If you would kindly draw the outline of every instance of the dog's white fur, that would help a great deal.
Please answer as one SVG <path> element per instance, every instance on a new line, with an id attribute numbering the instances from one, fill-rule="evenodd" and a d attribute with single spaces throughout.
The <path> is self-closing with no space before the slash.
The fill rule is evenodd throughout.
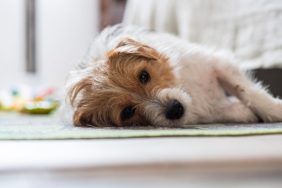
<path id="1" fill-rule="evenodd" d="M 160 53 L 166 56 L 177 79 L 177 84 L 172 88 L 161 89 L 153 98 L 145 102 L 145 117 L 152 124 L 158 126 L 171 126 L 187 124 L 209 123 L 222 122 L 257 122 L 262 119 L 265 122 L 275 122 L 282 121 L 282 101 L 272 96 L 260 84 L 255 82 L 242 70 L 238 67 L 235 59 L 229 54 L 211 50 L 201 46 L 189 43 L 169 34 L 151 32 L 135 27 L 125 27 L 118 25 L 106 29 L 95 39 L 87 56 L 84 60 L 79 69 L 74 70 L 71 74 L 67 85 L 70 87 L 82 78 L 87 72 L 87 67 L 91 64 L 102 62 L 107 58 L 107 52 L 116 47 L 119 42 L 124 38 L 128 37 L 141 42 L 155 49 Z M 174 98 L 184 105 L 185 113 L 179 120 L 170 120 L 166 119 L 163 113 L 164 109 L 163 105 Z"/>

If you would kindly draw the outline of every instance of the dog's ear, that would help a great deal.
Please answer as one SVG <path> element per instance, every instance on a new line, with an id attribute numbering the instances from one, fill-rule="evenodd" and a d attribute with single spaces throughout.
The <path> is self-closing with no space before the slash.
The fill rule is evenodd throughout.
<path id="1" fill-rule="evenodd" d="M 153 48 L 146 45 L 142 43 L 137 41 L 130 38 L 123 38 L 114 49 L 108 52 L 108 58 L 111 60 L 113 60 L 117 58 L 126 58 L 124 57 L 131 58 L 129 57 L 141 58 L 149 60 L 156 60 L 160 58 L 160 54 Z"/>

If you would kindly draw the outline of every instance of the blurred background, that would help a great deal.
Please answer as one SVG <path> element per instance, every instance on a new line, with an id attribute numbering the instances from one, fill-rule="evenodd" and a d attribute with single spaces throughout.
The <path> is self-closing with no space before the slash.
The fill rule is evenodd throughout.
<path id="1" fill-rule="evenodd" d="M 99 29 L 99 11 L 100 3 L 96 0 L 21 0 L 0 0 L 0 22 L 1 26 L 0 37 L 0 49 L 1 53 L 0 58 L 0 88 L 9 87 L 13 85 L 21 83 L 32 84 L 44 84 L 59 88 L 63 86 L 68 71 L 82 58 L 94 36 L 96 35 Z"/>
<path id="2" fill-rule="evenodd" d="M 282 79 L 280 69 L 282 65 L 282 0 L 227 0 L 223 2 L 219 0 L 135 0 L 0 0 L 0 101 L 7 100 L 7 93 L 19 94 L 28 96 L 45 95 L 44 93 L 59 93 L 63 87 L 69 70 L 83 58 L 92 40 L 104 27 L 118 23 L 139 25 L 153 30 L 172 33 L 188 41 L 202 44 L 217 49 L 231 50 L 239 59 L 242 65 L 247 69 L 256 69 L 259 76 L 268 84 L 275 95 L 281 96 L 282 90 L 278 81 Z"/>

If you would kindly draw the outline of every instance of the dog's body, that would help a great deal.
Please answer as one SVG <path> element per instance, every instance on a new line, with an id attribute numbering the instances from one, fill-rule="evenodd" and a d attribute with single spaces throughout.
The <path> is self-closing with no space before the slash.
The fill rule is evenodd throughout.
<path id="1" fill-rule="evenodd" d="M 282 121 L 282 101 L 271 96 L 266 90 L 246 76 L 245 72 L 240 70 L 233 58 L 227 55 L 185 42 L 175 36 L 151 32 L 135 27 L 125 27 L 119 25 L 106 29 L 96 38 L 88 55 L 78 69 L 73 71 L 68 82 L 68 96 L 74 110 L 73 118 L 74 124 L 81 126 L 85 125 L 102 126 L 144 125 L 149 124 L 156 126 L 176 126 L 187 124 L 225 122 L 257 122 L 261 120 L 268 122 Z"/>

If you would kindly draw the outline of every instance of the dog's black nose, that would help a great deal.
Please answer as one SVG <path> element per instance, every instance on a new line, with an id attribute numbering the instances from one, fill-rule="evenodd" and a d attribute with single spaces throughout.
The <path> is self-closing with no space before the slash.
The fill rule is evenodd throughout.
<path id="1" fill-rule="evenodd" d="M 184 108 L 182 104 L 178 101 L 177 100 L 173 100 L 169 102 L 166 109 L 165 114 L 166 118 L 172 120 L 176 120 L 181 118 L 184 113 Z"/>

